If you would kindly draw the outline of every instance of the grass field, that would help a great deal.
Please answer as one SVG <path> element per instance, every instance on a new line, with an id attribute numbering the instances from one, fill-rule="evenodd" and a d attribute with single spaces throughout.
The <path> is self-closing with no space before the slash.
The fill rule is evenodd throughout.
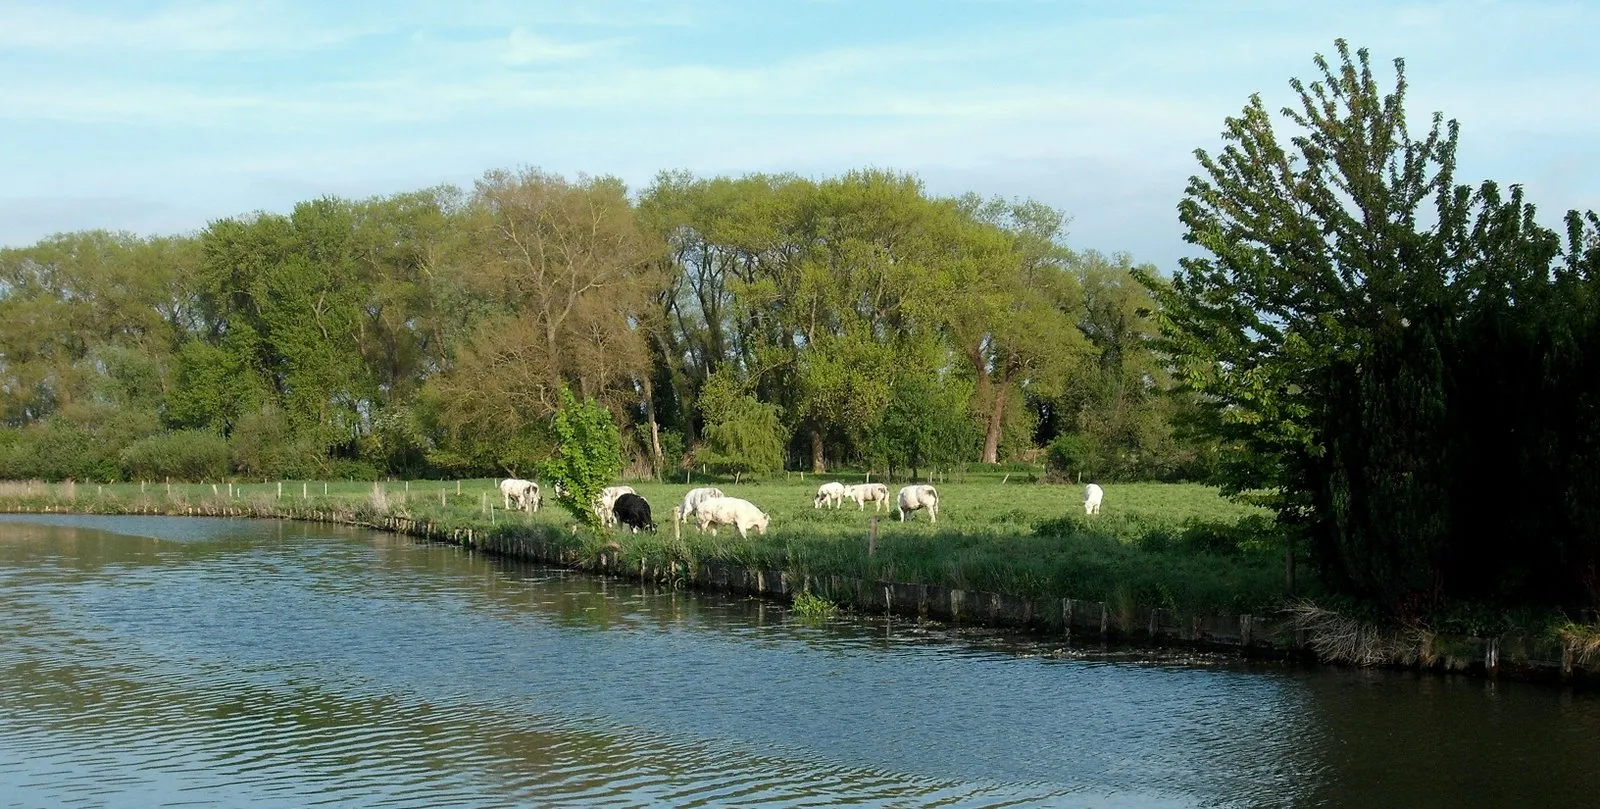
<path id="1" fill-rule="evenodd" d="M 496 480 L 359 482 L 275 481 L 232 484 L 231 501 L 269 506 L 298 504 L 430 520 L 443 526 L 512 531 L 544 525 L 593 554 L 614 543 L 624 560 L 722 559 L 793 572 L 936 584 L 1034 597 L 1072 597 L 1189 611 L 1251 611 L 1279 604 L 1285 596 L 1281 547 L 1272 538 L 1266 512 L 1223 500 L 1213 488 L 1192 484 L 1106 484 L 1101 514 L 1084 516 L 1081 486 L 1002 481 L 1002 475 L 972 475 L 938 484 L 942 508 L 936 525 L 921 511 L 902 524 L 891 511 L 879 513 L 876 553 L 867 554 L 872 508 L 814 509 L 811 504 L 819 479 L 809 475 L 737 483 L 696 479 L 691 483 L 630 482 L 650 503 L 660 531 L 653 535 L 614 530 L 603 536 L 571 531 L 572 517 L 546 497 L 546 507 L 534 515 L 503 511 Z M 228 484 L 163 484 L 40 484 L 0 483 L 0 505 L 28 500 L 74 501 L 79 509 L 116 511 L 118 504 L 181 505 L 230 500 Z M 690 487 L 716 484 L 729 495 L 749 500 L 772 515 L 769 533 L 742 539 L 729 527 L 712 537 L 687 524 L 675 540 L 670 511 Z M 860 482 L 859 474 L 820 479 Z"/>

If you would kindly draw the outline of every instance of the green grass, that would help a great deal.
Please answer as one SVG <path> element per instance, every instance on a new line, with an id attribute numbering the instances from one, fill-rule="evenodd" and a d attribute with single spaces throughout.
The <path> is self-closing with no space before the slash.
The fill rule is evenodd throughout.
<path id="1" fill-rule="evenodd" d="M 1270 524 L 1264 511 L 1226 501 L 1212 488 L 1191 484 L 1106 484 L 1101 514 L 1083 515 L 1081 486 L 1032 484 L 1017 476 L 970 474 L 938 483 L 942 508 L 936 525 L 921 511 L 902 524 L 892 511 L 879 513 L 876 554 L 867 553 L 872 508 L 814 509 L 811 501 L 820 480 L 812 476 L 715 483 L 729 495 L 749 500 L 772 515 L 769 533 L 741 538 L 729 527 L 712 536 L 685 524 L 675 540 L 670 511 L 688 489 L 708 483 L 630 482 L 650 504 L 661 531 L 653 535 L 614 530 L 603 536 L 571 532 L 572 518 L 548 499 L 539 514 L 506 513 L 494 479 L 451 481 L 283 481 L 280 500 L 278 481 L 235 483 L 231 501 L 225 484 L 176 484 L 152 483 L 78 484 L 0 484 L 0 503 L 60 502 L 71 497 L 84 510 L 121 511 L 132 505 L 233 503 L 261 508 L 301 505 L 377 516 L 393 514 L 453 527 L 507 531 L 542 530 L 562 537 L 592 559 L 612 544 L 623 562 L 726 560 L 799 574 L 836 575 L 940 585 L 1032 597 L 1069 597 L 1166 608 L 1182 612 L 1257 611 L 1280 604 L 1285 597 L 1281 549 L 1270 537 Z M 859 474 L 820 479 L 860 482 Z"/>

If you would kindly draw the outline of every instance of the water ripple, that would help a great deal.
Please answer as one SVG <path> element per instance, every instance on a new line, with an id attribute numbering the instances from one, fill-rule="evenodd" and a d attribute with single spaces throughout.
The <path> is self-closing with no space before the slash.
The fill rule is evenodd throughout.
<path id="1" fill-rule="evenodd" d="M 845 621 L 821 628 L 792 624 L 770 603 L 651 589 L 488 559 L 470 552 L 361 531 L 267 522 L 94 518 L 0 522 L 0 801 L 17 806 L 776 806 L 1111 807 L 1457 805 L 1462 794 L 1436 786 L 1442 770 L 1544 806 L 1585 805 L 1600 769 L 1600 708 L 1587 696 L 1558 700 L 1537 689 L 1437 687 L 1390 675 L 1251 670 L 1216 662 L 1185 666 L 1007 639 L 992 633 L 938 631 L 902 621 Z"/>

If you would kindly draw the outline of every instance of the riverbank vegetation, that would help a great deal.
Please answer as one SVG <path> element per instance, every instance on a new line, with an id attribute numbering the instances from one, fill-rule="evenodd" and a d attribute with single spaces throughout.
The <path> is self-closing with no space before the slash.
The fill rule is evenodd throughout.
<path id="1" fill-rule="evenodd" d="M 1034 201 L 932 196 L 913 176 L 872 169 L 819 180 L 780 174 L 706 178 L 668 171 L 634 194 L 613 178 L 565 178 L 532 169 L 488 172 L 469 192 L 445 187 L 361 201 L 330 199 L 214 222 L 192 235 L 65 234 L 0 253 L 0 478 L 79 481 L 74 497 L 103 481 L 171 480 L 433 478 L 440 518 L 470 525 L 489 518 L 487 501 L 457 500 L 437 480 L 546 475 L 592 489 L 606 480 L 635 481 L 664 522 L 685 475 L 712 474 L 774 512 L 774 531 L 749 539 L 577 532 L 573 541 L 644 557 L 678 554 L 1003 591 L 1205 608 L 1255 608 L 1288 594 L 1282 559 L 1300 559 L 1317 626 L 1346 627 L 1345 618 L 1423 630 L 1516 623 L 1555 627 L 1576 639 L 1600 603 L 1600 218 L 1573 210 L 1552 231 L 1519 186 L 1456 179 L 1457 124 L 1436 114 L 1421 133 L 1408 125 L 1403 62 L 1386 92 L 1366 55 L 1341 42 L 1280 116 L 1254 95 L 1191 180 L 1178 211 L 1196 255 L 1172 271 L 1067 246 L 1066 214 Z M 939 523 L 884 526 L 876 554 L 865 553 L 866 517 L 809 510 L 810 494 L 784 475 L 844 469 L 879 480 L 935 479 L 949 500 Z M 1015 480 L 1108 483 L 1106 513 L 1086 520 L 1074 488 L 1014 484 Z M 1224 515 L 1212 490 L 1133 481 L 1211 483 L 1234 500 Z M 392 486 L 350 495 L 393 503 Z M 605 436 L 605 452 L 593 452 L 578 435 Z M 434 509 L 401 493 L 401 509 Z M 547 514 L 518 519 L 557 529 Z"/>
<path id="2" fill-rule="evenodd" d="M 1107 601 L 1129 610 L 1154 606 L 1190 614 L 1266 612 L 1286 596 L 1281 544 L 1263 538 L 1267 511 L 1223 500 L 1215 488 L 1194 484 L 1110 484 L 1103 513 L 1087 518 L 1074 488 L 1003 481 L 1006 475 L 977 474 L 939 484 L 941 507 L 938 523 L 929 523 L 925 512 L 902 524 L 891 511 L 813 508 L 816 480 L 795 475 L 742 482 L 711 480 L 730 495 L 748 499 L 772 515 L 769 532 L 742 537 L 726 526 L 715 537 L 688 524 L 675 533 L 669 512 L 693 484 L 642 482 L 633 485 L 651 504 L 660 530 L 636 535 L 624 529 L 576 530 L 570 513 L 547 507 L 534 514 L 505 510 L 495 480 L 361 482 L 298 481 L 207 484 L 0 484 L 0 508 L 59 508 L 94 512 L 121 513 L 201 506 L 250 508 L 263 515 L 287 507 L 334 511 L 373 521 L 393 516 L 435 524 L 446 530 L 540 531 L 589 559 L 611 552 L 624 562 L 699 564 L 714 560 L 808 575 L 933 584 L 1036 598 L 1063 597 Z M 879 517 L 874 547 L 868 548 L 873 516 Z"/>

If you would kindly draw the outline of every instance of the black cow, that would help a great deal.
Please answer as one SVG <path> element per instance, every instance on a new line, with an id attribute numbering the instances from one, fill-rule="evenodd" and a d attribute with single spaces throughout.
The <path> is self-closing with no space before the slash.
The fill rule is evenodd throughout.
<path id="1" fill-rule="evenodd" d="M 651 511 L 648 502 L 637 494 L 629 493 L 624 493 L 613 503 L 613 512 L 618 523 L 632 528 L 633 532 L 637 533 L 642 530 L 653 532 L 657 531 L 657 526 L 651 519 Z"/>

